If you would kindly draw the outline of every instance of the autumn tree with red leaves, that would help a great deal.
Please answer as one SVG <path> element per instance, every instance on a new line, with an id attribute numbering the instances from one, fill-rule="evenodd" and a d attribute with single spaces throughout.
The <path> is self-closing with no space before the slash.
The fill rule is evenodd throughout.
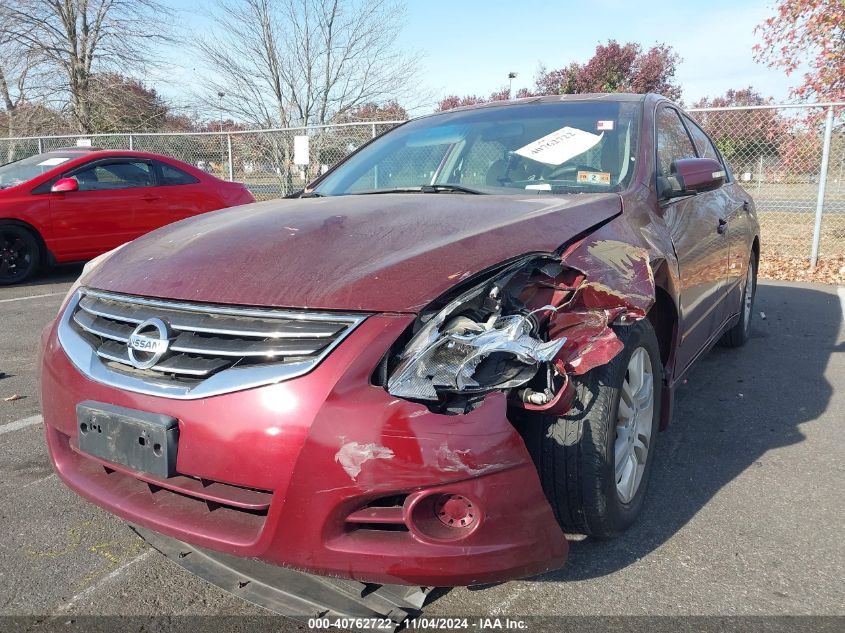
<path id="1" fill-rule="evenodd" d="M 371 102 L 360 104 L 337 116 L 333 119 L 332 123 L 343 123 L 367 121 L 367 122 L 390 121 L 403 121 L 409 118 L 406 110 L 395 99 L 382 104 Z"/>
<path id="2" fill-rule="evenodd" d="M 630 42 L 623 45 L 610 39 L 605 45 L 599 44 L 593 56 L 585 65 L 575 63 L 557 71 L 552 71 L 551 76 L 540 74 L 537 79 L 537 88 L 544 90 L 544 94 L 597 93 L 606 92 L 658 93 L 674 100 L 679 100 L 682 88 L 673 81 L 680 58 L 671 47 L 663 44 L 654 46 L 644 52 L 639 44 Z M 560 77 L 556 87 L 554 77 Z"/>
<path id="3" fill-rule="evenodd" d="M 467 95 L 462 97 L 455 95 L 450 95 L 443 98 L 438 104 L 435 109 L 436 113 L 460 107 L 470 106 L 493 101 L 506 100 L 509 98 L 509 91 L 508 87 L 505 87 L 493 93 L 488 97 L 473 95 Z M 531 95 L 519 94 L 516 97 L 527 96 Z"/>
<path id="4" fill-rule="evenodd" d="M 845 101 L 845 2 L 841 0 L 780 0 L 776 6 L 776 14 L 757 27 L 757 32 L 761 34 L 763 42 L 754 46 L 755 59 L 772 67 L 783 69 L 788 76 L 805 65 L 809 68 L 804 74 L 802 84 L 792 89 L 791 93 L 795 97 L 808 100 L 831 101 Z"/>
<path id="5" fill-rule="evenodd" d="M 675 83 L 674 77 L 680 58 L 671 47 L 663 44 L 653 46 L 645 52 L 639 44 L 629 42 L 623 45 L 610 39 L 605 45 L 599 43 L 592 58 L 584 64 L 573 62 L 559 69 L 550 69 L 540 66 L 533 89 L 522 88 L 516 93 L 516 98 L 563 94 L 621 92 L 645 93 L 655 92 L 677 101 L 681 94 L 681 87 Z M 508 89 L 504 88 L 487 98 L 471 95 L 462 97 L 451 95 L 443 99 L 437 106 L 438 111 L 508 98 Z"/>

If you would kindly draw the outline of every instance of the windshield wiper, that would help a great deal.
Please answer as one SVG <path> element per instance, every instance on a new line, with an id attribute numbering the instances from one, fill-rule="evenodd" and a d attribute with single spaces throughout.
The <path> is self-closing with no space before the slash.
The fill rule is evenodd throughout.
<path id="1" fill-rule="evenodd" d="M 483 195 L 483 192 L 465 186 L 453 184 L 437 184 L 433 185 L 425 185 L 420 188 L 420 191 L 424 193 L 438 193 L 442 192 L 453 193 L 465 193 L 470 194 Z"/>
<path id="2" fill-rule="evenodd" d="M 435 185 L 424 185 L 417 187 L 403 187 L 359 192 L 353 195 L 367 195 L 380 194 L 403 193 L 462 193 L 480 195 L 484 195 L 484 192 L 460 185 L 450 184 L 437 184 Z"/>

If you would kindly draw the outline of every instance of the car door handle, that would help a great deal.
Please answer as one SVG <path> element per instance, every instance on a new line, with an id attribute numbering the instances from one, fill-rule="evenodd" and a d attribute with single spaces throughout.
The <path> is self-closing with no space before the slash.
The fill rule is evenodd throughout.
<path id="1" fill-rule="evenodd" d="M 159 196 L 144 196 L 140 199 L 147 202 L 152 202 L 157 201 L 161 199 Z"/>
<path id="2" fill-rule="evenodd" d="M 718 226 L 717 230 L 719 234 L 724 234 L 727 228 L 727 224 L 728 224 L 727 220 L 724 218 L 719 218 L 718 222 Z"/>

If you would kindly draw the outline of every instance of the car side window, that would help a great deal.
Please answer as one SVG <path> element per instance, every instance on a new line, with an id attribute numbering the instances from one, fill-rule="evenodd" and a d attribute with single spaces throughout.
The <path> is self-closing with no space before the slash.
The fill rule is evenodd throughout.
<path id="1" fill-rule="evenodd" d="M 695 145 L 699 157 L 704 158 L 710 158 L 721 162 L 719 154 L 711 140 L 697 124 L 686 117 L 686 124 Z"/>
<path id="2" fill-rule="evenodd" d="M 199 182 L 199 180 L 193 176 L 177 168 L 162 162 L 158 162 L 161 172 L 163 185 L 178 185 L 195 184 Z"/>
<path id="3" fill-rule="evenodd" d="M 659 110 L 656 123 L 657 139 L 657 177 L 668 177 L 671 173 L 671 165 L 674 160 L 697 157 L 691 140 L 684 127 L 677 111 L 672 108 L 664 107 Z"/>
<path id="4" fill-rule="evenodd" d="M 71 177 L 77 180 L 80 191 L 115 190 L 131 188 L 149 187 L 155 184 L 152 168 L 151 164 L 140 161 L 116 161 L 99 163 L 89 168 L 73 173 Z"/>

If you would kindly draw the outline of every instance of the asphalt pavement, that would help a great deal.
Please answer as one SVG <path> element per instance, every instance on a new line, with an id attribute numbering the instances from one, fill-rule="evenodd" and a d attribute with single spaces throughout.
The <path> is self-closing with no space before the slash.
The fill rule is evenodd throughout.
<path id="1" fill-rule="evenodd" d="M 535 578 L 488 587 L 445 591 L 425 609 L 428 616 L 659 615 L 845 615 L 845 461 L 842 456 L 845 433 L 845 288 L 821 285 L 760 283 L 751 340 L 740 350 L 714 349 L 702 360 L 679 390 L 673 424 L 657 438 L 655 464 L 642 519 L 622 537 L 610 542 L 573 541 L 569 563 L 560 570 Z M 0 616 L 60 616 L 72 620 L 88 614 L 131 615 L 260 615 L 266 612 L 198 579 L 148 548 L 120 520 L 86 502 L 64 487 L 51 471 L 38 412 L 35 355 L 40 332 L 51 319 L 80 268 L 74 266 L 51 273 L 25 286 L 0 289 L 0 405 Z"/>

